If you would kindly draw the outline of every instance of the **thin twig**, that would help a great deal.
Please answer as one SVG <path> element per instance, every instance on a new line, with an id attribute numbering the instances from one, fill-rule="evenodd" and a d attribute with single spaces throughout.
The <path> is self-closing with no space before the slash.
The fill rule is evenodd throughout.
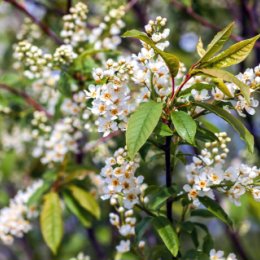
<path id="1" fill-rule="evenodd" d="M 202 25 L 216 31 L 220 31 L 222 28 L 212 23 L 206 19 L 195 12 L 191 7 L 187 7 L 183 4 L 176 0 L 171 0 L 172 4 L 180 10 L 185 12 L 191 17 Z M 229 37 L 235 41 L 238 41 L 236 42 L 243 40 L 244 38 L 234 34 L 233 34 Z M 255 45 L 255 47 L 260 48 L 260 43 L 256 42 Z"/>
<path id="2" fill-rule="evenodd" d="M 35 110 L 44 112 L 45 113 L 47 117 L 51 118 L 52 116 L 45 108 L 31 97 L 26 93 L 24 92 L 11 87 L 5 84 L 1 84 L 0 82 L 0 88 L 6 90 L 11 93 L 21 97 L 25 100 L 27 104 L 34 108 Z"/>
<path id="3" fill-rule="evenodd" d="M 8 3 L 9 3 L 14 6 L 14 7 L 22 12 L 31 19 L 34 23 L 38 25 L 42 31 L 58 44 L 61 45 L 63 42 L 48 26 L 44 24 L 29 12 L 23 5 L 19 3 L 14 0 L 3 0 Z"/>

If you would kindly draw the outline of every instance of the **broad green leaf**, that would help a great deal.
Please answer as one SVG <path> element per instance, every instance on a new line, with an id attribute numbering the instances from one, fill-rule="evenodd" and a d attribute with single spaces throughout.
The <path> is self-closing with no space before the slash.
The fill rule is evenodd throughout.
<path id="1" fill-rule="evenodd" d="M 164 188 L 160 188 L 159 191 L 157 190 L 154 192 L 149 194 L 149 200 L 148 204 L 151 209 L 155 210 L 159 208 L 169 197 L 173 196 L 176 191 L 174 187 L 166 188 L 165 186 Z"/>
<path id="2" fill-rule="evenodd" d="M 203 46 L 203 43 L 201 37 L 199 39 L 196 47 L 198 55 L 201 57 L 203 57 L 204 56 L 206 52 Z"/>
<path id="3" fill-rule="evenodd" d="M 74 185 L 72 185 L 67 188 L 71 191 L 73 197 L 81 206 L 95 217 L 98 219 L 99 217 L 100 219 L 100 214 L 101 214 L 99 205 L 98 204 L 92 194 L 86 191 L 85 190 Z"/>
<path id="4" fill-rule="evenodd" d="M 135 229 L 136 237 L 137 241 L 138 241 L 142 240 L 143 236 L 151 223 L 151 217 L 147 216 L 148 217 L 145 217 L 140 221 L 136 224 Z"/>
<path id="5" fill-rule="evenodd" d="M 204 237 L 203 242 L 203 251 L 204 253 L 209 254 L 210 250 L 213 248 L 214 248 L 214 242 L 210 234 L 209 233 Z"/>
<path id="6" fill-rule="evenodd" d="M 196 251 L 195 249 L 192 249 L 190 250 L 186 253 L 182 259 L 183 260 L 209 260 L 209 255 L 204 253 L 200 251 Z"/>
<path id="7" fill-rule="evenodd" d="M 206 62 L 207 62 L 209 58 L 210 58 L 221 49 L 226 42 L 229 38 L 232 32 L 234 26 L 234 22 L 232 22 L 222 30 L 216 34 L 212 41 L 211 42 L 208 46 L 203 56 L 200 60 L 201 63 Z"/>
<path id="8" fill-rule="evenodd" d="M 216 135 L 214 133 L 207 129 L 203 127 L 199 126 L 197 129 L 196 135 L 196 139 L 198 139 L 204 142 L 211 141 L 211 142 L 214 141 L 218 141 L 218 139 Z"/>
<path id="9" fill-rule="evenodd" d="M 45 242 L 55 255 L 62 239 L 63 233 L 63 227 L 62 214 L 61 205 L 58 194 L 54 192 L 51 192 L 46 195 L 45 194 L 43 206 L 40 216 L 41 231 L 43 235 Z"/>
<path id="10" fill-rule="evenodd" d="M 220 132 L 219 128 L 210 122 L 204 117 L 201 117 L 199 120 L 204 126 L 205 127 L 210 131 L 215 133 L 219 133 Z"/>
<path id="11" fill-rule="evenodd" d="M 219 68 L 228 67 L 239 63 L 243 61 L 250 53 L 255 43 L 259 38 L 260 34 L 250 39 L 249 39 L 241 41 L 233 45 L 227 49 L 211 59 L 207 61 L 206 67 L 210 67 Z"/>
<path id="12" fill-rule="evenodd" d="M 171 113 L 171 119 L 174 126 L 179 136 L 180 136 L 186 141 L 191 144 L 194 144 L 194 139 L 196 132 L 197 127 L 196 123 L 192 117 L 185 112 L 181 111 L 175 111 Z"/>
<path id="13" fill-rule="evenodd" d="M 91 226 L 91 221 L 90 217 L 89 217 L 87 212 L 80 206 L 74 198 L 73 199 L 70 193 L 64 192 L 63 195 L 64 200 L 66 205 L 71 212 L 77 217 L 82 224 L 83 226 L 87 227 L 87 228 Z"/>
<path id="14" fill-rule="evenodd" d="M 168 249 L 174 257 L 176 257 L 178 253 L 179 247 L 179 243 L 178 236 L 172 225 L 172 224 L 166 217 L 160 216 L 158 216 L 153 218 L 152 223 L 153 226 Z"/>
<path id="15" fill-rule="evenodd" d="M 220 205 L 214 200 L 206 196 L 204 197 L 199 197 L 199 201 L 214 215 L 219 219 L 225 223 L 230 226 L 232 226 L 232 222 L 228 215 L 226 213 Z"/>
<path id="16" fill-rule="evenodd" d="M 215 78 L 219 78 L 225 81 L 234 83 L 240 90 L 242 94 L 245 98 L 248 103 L 250 103 L 250 90 L 249 86 L 248 86 L 232 74 L 224 70 L 216 69 L 205 69 L 198 70 L 204 74 L 208 75 Z"/>
<path id="17" fill-rule="evenodd" d="M 209 211 L 205 209 L 196 209 L 191 211 L 191 216 L 201 217 L 206 218 L 211 218 L 215 216 Z"/>
<path id="18" fill-rule="evenodd" d="M 160 121 L 155 129 L 155 133 L 159 135 L 164 137 L 167 136 L 172 136 L 173 134 L 173 132 L 169 126 L 161 122 Z"/>
<path id="19" fill-rule="evenodd" d="M 225 120 L 226 121 L 239 133 L 241 138 L 246 142 L 248 149 L 251 152 L 253 152 L 254 148 L 254 138 L 253 136 L 247 129 L 243 124 L 242 122 L 238 120 L 238 119 L 228 112 L 220 107 L 214 105 L 201 102 L 195 102 L 196 105 L 201 107 L 205 109 L 214 113 Z"/>
<path id="20" fill-rule="evenodd" d="M 30 206 L 34 204 L 36 204 L 41 200 L 43 195 L 50 189 L 51 183 L 49 182 L 44 182 L 42 186 L 37 189 L 30 197 L 27 203 L 28 206 Z"/>
<path id="21" fill-rule="evenodd" d="M 162 113 L 163 108 L 163 104 L 152 101 L 141 104 L 134 113 L 130 116 L 126 132 L 126 142 L 129 158 L 133 159 L 135 155 L 144 144 L 147 140 L 155 128 L 159 120 Z"/>
<path id="22" fill-rule="evenodd" d="M 126 32 L 121 36 L 125 38 L 129 37 L 136 38 L 144 42 L 154 49 L 154 51 L 162 57 L 166 64 L 173 78 L 174 77 L 177 75 L 179 68 L 179 59 L 174 55 L 170 53 L 160 50 L 152 40 L 144 33 L 137 30 L 131 30 Z"/>

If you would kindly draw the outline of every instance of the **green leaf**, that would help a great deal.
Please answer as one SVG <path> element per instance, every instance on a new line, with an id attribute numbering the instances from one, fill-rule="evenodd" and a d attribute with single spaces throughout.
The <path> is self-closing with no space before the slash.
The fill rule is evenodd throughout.
<path id="1" fill-rule="evenodd" d="M 200 37 L 197 44 L 196 48 L 197 50 L 197 52 L 201 58 L 202 57 L 204 56 L 206 52 L 204 48 L 203 47 L 203 43 L 201 37 Z"/>
<path id="2" fill-rule="evenodd" d="M 225 120 L 226 121 L 240 134 L 240 136 L 246 143 L 249 151 L 253 153 L 254 149 L 254 138 L 252 134 L 248 131 L 241 121 L 240 121 L 235 117 L 231 114 L 225 110 L 217 106 L 200 102 L 195 102 L 196 105 L 204 108 L 205 109 L 214 113 Z"/>
<path id="3" fill-rule="evenodd" d="M 71 191 L 72 195 L 74 198 L 81 206 L 95 217 L 98 219 L 100 218 L 100 214 L 101 214 L 99 205 L 98 204 L 92 194 L 88 192 L 83 189 L 73 185 L 72 185 L 67 188 Z"/>
<path id="4" fill-rule="evenodd" d="M 173 132 L 169 126 L 161 122 L 160 121 L 155 129 L 155 133 L 159 135 L 164 137 L 167 136 L 172 136 L 173 134 Z"/>
<path id="5" fill-rule="evenodd" d="M 136 237 L 137 241 L 143 240 L 142 239 L 146 231 L 151 223 L 151 217 L 147 216 L 148 217 L 144 217 L 141 221 L 139 221 L 135 227 L 135 228 Z"/>
<path id="6" fill-rule="evenodd" d="M 179 243 L 178 236 L 171 223 L 166 217 L 160 216 L 158 216 L 153 218 L 152 223 L 153 226 L 168 249 L 174 257 L 176 257 L 178 253 L 179 247 Z"/>
<path id="7" fill-rule="evenodd" d="M 45 194 L 43 206 L 40 216 L 40 219 L 41 229 L 45 242 L 55 255 L 62 239 L 63 233 L 63 227 L 62 214 L 61 205 L 58 194 L 54 192 L 51 192 L 46 195 Z"/>
<path id="8" fill-rule="evenodd" d="M 218 139 L 216 135 L 214 133 L 207 129 L 200 126 L 199 126 L 196 133 L 196 139 L 198 139 L 204 142 L 211 141 L 211 142 L 214 141 L 218 141 Z"/>
<path id="9" fill-rule="evenodd" d="M 144 33 L 137 30 L 131 30 L 126 32 L 121 36 L 124 38 L 130 37 L 139 39 L 147 44 L 151 47 L 152 47 L 154 51 L 162 57 L 166 64 L 173 78 L 174 77 L 177 75 L 179 68 L 179 59 L 174 55 L 170 53 L 166 52 L 163 51 L 156 47 L 156 44 Z"/>
<path id="10" fill-rule="evenodd" d="M 49 182 L 44 182 L 42 186 L 37 189 L 30 197 L 27 203 L 28 206 L 32 206 L 31 205 L 39 203 L 39 202 L 42 198 L 42 197 L 44 194 L 45 193 L 50 189 L 51 183 Z"/>
<path id="11" fill-rule="evenodd" d="M 196 251 L 195 249 L 192 249 L 190 250 L 184 255 L 183 260 L 209 260 L 209 255 L 204 253 L 200 251 Z"/>
<path id="12" fill-rule="evenodd" d="M 194 144 L 194 139 L 196 132 L 197 127 L 196 123 L 192 117 L 185 112 L 181 111 L 175 111 L 171 113 L 171 119 L 174 126 L 179 136 L 180 136 L 186 141 L 191 144 Z"/>
<path id="13" fill-rule="evenodd" d="M 226 71 L 218 69 L 200 69 L 202 70 L 198 70 L 201 72 L 212 77 L 219 78 L 228 82 L 231 82 L 235 84 L 240 90 L 242 94 L 245 98 L 248 103 L 250 103 L 250 90 L 249 86 L 248 86 L 232 74 Z"/>
<path id="14" fill-rule="evenodd" d="M 144 144 L 147 140 L 153 131 L 157 124 L 160 118 L 163 108 L 163 104 L 152 101 L 141 104 L 134 113 L 130 116 L 126 132 L 126 142 L 129 158 L 133 159 L 135 155 Z"/>
<path id="15" fill-rule="evenodd" d="M 205 209 L 196 209 L 191 211 L 191 216 L 201 217 L 206 218 L 211 218 L 215 216 L 209 211 Z"/>
<path id="16" fill-rule="evenodd" d="M 219 68 L 228 67 L 239 63 L 246 59 L 246 58 L 250 53 L 255 43 L 259 38 L 260 34 L 250 39 L 249 39 L 241 41 L 233 45 L 227 49 L 211 59 L 207 61 L 206 67 L 210 67 Z"/>
<path id="17" fill-rule="evenodd" d="M 87 213 L 68 192 L 63 192 L 63 196 L 65 203 L 68 208 L 79 220 L 82 224 L 84 226 L 88 228 L 91 226 L 91 220 Z"/>
<path id="18" fill-rule="evenodd" d="M 199 197 L 199 201 L 214 215 L 219 219 L 225 223 L 230 226 L 232 226 L 232 222 L 228 215 L 226 213 L 218 203 L 212 199 L 206 196 L 204 197 Z"/>
<path id="19" fill-rule="evenodd" d="M 211 42 L 208 46 L 205 53 L 201 59 L 200 60 L 201 63 L 206 62 L 207 62 L 209 58 L 210 58 L 221 49 L 226 42 L 229 38 L 232 32 L 234 26 L 234 22 L 232 22 L 222 30 L 216 34 L 212 41 Z"/>
<path id="20" fill-rule="evenodd" d="M 169 197 L 173 196 L 173 195 L 176 191 L 174 187 L 169 187 L 171 188 L 163 187 L 165 188 L 161 188 L 158 190 L 154 190 L 156 191 L 149 194 L 149 200 L 148 204 L 151 209 L 155 210 L 159 208 Z"/>

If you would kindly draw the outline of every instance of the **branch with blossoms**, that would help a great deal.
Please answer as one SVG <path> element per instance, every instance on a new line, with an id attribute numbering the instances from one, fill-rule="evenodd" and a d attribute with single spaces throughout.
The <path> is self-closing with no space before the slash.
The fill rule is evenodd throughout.
<path id="1" fill-rule="evenodd" d="M 167 26 L 167 19 L 160 16 L 148 22 L 143 32 L 135 30 L 127 31 L 120 37 L 125 24 L 123 19 L 130 7 L 135 5 L 137 1 L 130 1 L 127 7 L 110 5 L 103 18 L 95 17 L 98 21 L 96 25 L 87 28 L 88 7 L 80 2 L 70 8 L 71 1 L 67 1 L 70 12 L 63 16 L 60 32 L 62 44 L 54 49 L 42 48 L 37 44 L 38 36 L 36 27 L 26 20 L 18 37 L 19 41 L 14 46 L 15 69 L 27 80 L 26 90 L 31 95 L 22 97 L 37 109 L 28 118 L 28 129 L 30 136 L 24 144 L 23 151 L 31 151 L 27 158 L 38 160 L 41 180 L 16 196 L 11 200 L 10 205 L 0 211 L 1 224 L 0 239 L 6 244 L 12 244 L 15 238 L 24 236 L 32 227 L 30 221 L 39 215 L 42 237 L 54 255 L 61 253 L 64 234 L 71 236 L 64 227 L 72 214 L 87 231 L 93 247 L 97 246 L 95 232 L 97 227 L 108 219 L 116 236 L 111 239 L 112 252 L 102 248 L 93 252 L 94 258 L 119 259 L 171 259 L 186 260 L 190 259 L 237 260 L 233 252 L 225 256 L 224 252 L 215 250 L 214 237 L 204 218 L 215 218 L 230 228 L 235 228 L 226 205 L 218 200 L 218 196 L 236 206 L 240 206 L 242 196 L 250 196 L 255 202 L 260 202 L 260 171 L 257 167 L 230 160 L 229 145 L 231 138 L 208 119 L 208 114 L 213 114 L 227 123 L 243 140 L 248 151 L 254 153 L 254 138 L 238 117 L 247 113 L 254 115 L 259 104 L 256 95 L 260 87 L 260 65 L 235 76 L 225 69 L 245 60 L 259 39 L 260 35 L 235 43 L 224 50 L 224 46 L 232 36 L 234 23 L 229 24 L 217 33 L 206 47 L 200 38 L 197 45 L 198 59 L 190 68 L 186 67 L 181 58 L 168 51 L 170 30 Z M 140 40 L 141 47 L 138 53 L 118 52 L 122 38 L 134 38 Z M 16 132 L 9 131 L 9 147 L 15 147 L 11 141 Z M 196 155 L 187 153 L 184 147 L 196 149 Z M 247 259 L 242 250 L 236 250 L 242 259 Z M 20 91 L 4 87 L 15 94 L 22 95 Z M 82 253 L 75 259 L 90 259 Z"/>

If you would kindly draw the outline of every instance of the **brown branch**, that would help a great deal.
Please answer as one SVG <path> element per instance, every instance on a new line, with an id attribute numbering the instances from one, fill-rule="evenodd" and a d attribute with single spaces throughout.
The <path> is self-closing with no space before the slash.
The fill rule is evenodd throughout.
<path id="1" fill-rule="evenodd" d="M 183 4 L 176 0 L 171 0 L 172 4 L 180 10 L 185 12 L 186 13 L 195 20 L 199 22 L 202 25 L 208 28 L 212 29 L 216 31 L 220 31 L 222 28 L 212 23 L 206 19 L 195 12 L 191 7 L 187 7 Z M 235 41 L 238 41 L 236 42 L 243 40 L 243 38 L 237 35 L 233 34 L 229 37 Z M 255 47 L 260 48 L 260 43 L 256 42 L 255 45 Z"/>
<path id="2" fill-rule="evenodd" d="M 61 45 L 63 42 L 48 26 L 44 24 L 30 13 L 23 5 L 19 3 L 14 0 L 3 0 L 8 3 L 9 3 L 14 6 L 14 7 L 22 12 L 31 19 L 34 23 L 38 25 L 42 31 L 58 44 Z"/>
<path id="3" fill-rule="evenodd" d="M 45 110 L 45 108 L 31 97 L 26 93 L 22 91 L 20 91 L 5 84 L 1 84 L 0 82 L 0 89 L 2 89 L 6 90 L 11 93 L 17 96 L 19 96 L 23 98 L 26 102 L 29 105 L 35 109 L 35 110 L 44 112 L 48 118 L 51 118 L 52 116 L 49 112 Z"/>

